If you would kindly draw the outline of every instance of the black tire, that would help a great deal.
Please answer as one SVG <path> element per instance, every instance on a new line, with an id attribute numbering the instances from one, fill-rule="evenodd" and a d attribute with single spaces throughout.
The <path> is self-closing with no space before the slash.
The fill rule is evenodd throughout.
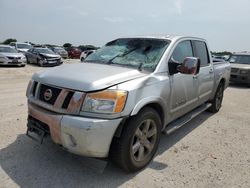
<path id="1" fill-rule="evenodd" d="M 30 64 L 30 62 L 27 56 L 26 55 L 26 60 L 27 64 Z"/>
<path id="2" fill-rule="evenodd" d="M 117 165 L 123 169 L 128 172 L 134 172 L 142 169 L 150 163 L 154 156 L 157 150 L 160 138 L 161 129 L 162 125 L 161 124 L 161 120 L 158 114 L 154 109 L 150 108 L 145 108 L 140 111 L 138 115 L 131 117 L 125 125 L 120 138 L 114 137 L 112 143 L 110 152 L 111 160 Z M 140 135 L 138 138 L 138 133 Z"/>
<path id="3" fill-rule="evenodd" d="M 215 95 L 212 101 L 211 100 L 212 106 L 207 110 L 210 112 L 215 113 L 219 111 L 221 107 L 222 102 L 224 93 L 224 84 L 221 82 L 218 87 L 216 91 Z"/>
<path id="4" fill-rule="evenodd" d="M 43 67 L 43 63 L 41 59 L 37 59 L 37 64 L 41 67 Z"/>
<path id="5" fill-rule="evenodd" d="M 82 63 L 84 60 L 83 56 L 80 60 Z"/>

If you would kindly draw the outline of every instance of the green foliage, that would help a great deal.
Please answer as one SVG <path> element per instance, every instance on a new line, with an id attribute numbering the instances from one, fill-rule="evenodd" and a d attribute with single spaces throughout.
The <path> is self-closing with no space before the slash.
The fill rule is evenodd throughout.
<path id="1" fill-rule="evenodd" d="M 98 49 L 98 47 L 91 45 L 79 45 L 78 48 L 79 48 L 83 51 L 88 50 L 94 50 Z"/>
<path id="2" fill-rule="evenodd" d="M 212 52 L 213 55 L 220 56 L 228 55 L 232 55 L 232 52 L 224 51 L 222 52 Z"/>
<path id="3" fill-rule="evenodd" d="M 65 48 L 73 47 L 72 46 L 72 44 L 70 43 L 66 43 L 62 46 Z"/>
<path id="4" fill-rule="evenodd" d="M 11 43 L 12 42 L 17 42 L 17 40 L 12 38 L 8 38 L 10 39 L 6 39 L 3 43 L 3 44 L 7 45 Z"/>

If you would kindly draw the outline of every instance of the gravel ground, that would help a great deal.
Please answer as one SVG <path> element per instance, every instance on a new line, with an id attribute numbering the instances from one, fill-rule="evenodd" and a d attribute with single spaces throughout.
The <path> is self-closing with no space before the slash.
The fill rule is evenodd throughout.
<path id="1" fill-rule="evenodd" d="M 29 65 L 23 68 L 11 67 L 0 67 L 0 173 L 0 187 L 118 187 L 212 187 L 223 187 L 227 188 L 232 187 L 250 188 L 250 89 L 246 87 L 234 85 L 229 87 L 225 92 L 222 109 L 216 114 L 212 114 L 205 112 L 177 131 L 168 136 L 162 134 L 160 145 L 156 157 L 146 169 L 134 174 L 127 174 L 122 171 L 111 163 L 103 160 L 92 159 L 78 156 L 68 153 L 52 143 L 51 139 L 46 139 L 43 145 L 39 145 L 25 135 L 26 127 L 27 109 L 25 93 L 26 87 L 31 76 L 36 71 L 47 69 Z M 77 63 L 77 60 L 70 60 L 66 63 Z"/>

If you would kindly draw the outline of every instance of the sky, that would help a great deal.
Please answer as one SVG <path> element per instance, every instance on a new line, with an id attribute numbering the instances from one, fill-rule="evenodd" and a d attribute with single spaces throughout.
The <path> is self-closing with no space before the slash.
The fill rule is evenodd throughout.
<path id="1" fill-rule="evenodd" d="M 205 38 L 207 40 L 212 51 L 230 51 L 234 52 L 245 51 L 250 51 L 250 0 L 154 0 L 103 0 L 36 0 L 0 0 L 0 42 L 8 38 L 15 38 L 21 42 L 28 41 L 43 44 L 53 44 L 62 45 L 67 42 L 77 45 L 84 44 L 82 45 L 90 44 L 101 46 L 111 40 L 121 37 L 143 35 L 163 35 L 172 34 L 194 36 Z"/>

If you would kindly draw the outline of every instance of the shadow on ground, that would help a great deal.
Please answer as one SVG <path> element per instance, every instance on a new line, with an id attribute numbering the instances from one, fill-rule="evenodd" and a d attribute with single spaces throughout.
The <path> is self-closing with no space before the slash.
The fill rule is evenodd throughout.
<path id="1" fill-rule="evenodd" d="M 233 88 L 242 89 L 249 89 L 250 87 L 250 85 L 245 84 L 241 83 L 230 83 L 229 87 Z"/>
<path id="2" fill-rule="evenodd" d="M 0 164 L 2 169 L 15 183 L 21 187 L 112 187 L 117 187 L 123 184 L 142 172 L 131 174 L 127 174 L 109 162 L 102 160 L 87 158 L 74 155 L 69 153 L 52 143 L 50 139 L 46 139 L 43 145 L 39 145 L 24 134 L 20 134 L 14 142 L 1 150 L 0 151 Z M 168 152 L 168 149 L 179 141 L 209 118 L 212 114 L 205 112 L 172 134 L 170 135 L 162 135 L 160 144 L 156 156 L 165 152 Z M 154 170 L 167 170 L 168 164 L 159 163 L 155 160 L 146 168 L 150 168 Z M 7 182 L 8 178 L 2 178 Z M 0 182 L 2 183 L 4 186 L 4 182 Z"/>

